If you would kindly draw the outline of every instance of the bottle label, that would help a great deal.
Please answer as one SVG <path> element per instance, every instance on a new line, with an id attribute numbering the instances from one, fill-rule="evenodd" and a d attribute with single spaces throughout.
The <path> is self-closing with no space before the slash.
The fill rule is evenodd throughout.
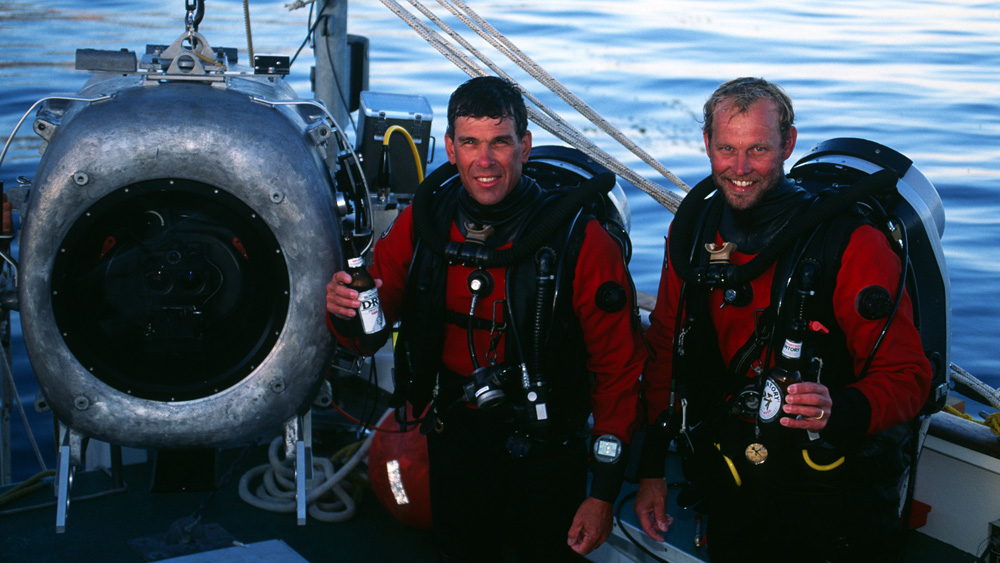
<path id="1" fill-rule="evenodd" d="M 781 353 L 785 357 L 791 359 L 796 359 L 801 357 L 802 346 L 802 342 L 794 342 L 789 340 L 785 340 Z"/>
<path id="2" fill-rule="evenodd" d="M 364 267 L 365 263 L 363 257 L 352 257 L 348 259 L 347 264 L 348 268 L 353 269 L 360 268 Z"/>
<path id="3" fill-rule="evenodd" d="M 385 326 L 385 322 L 380 303 L 377 289 L 374 288 L 360 293 L 358 298 L 362 305 L 358 309 L 358 314 L 361 320 L 361 325 L 365 334 L 374 334 L 382 330 Z"/>
<path id="4" fill-rule="evenodd" d="M 768 378 L 765 382 L 760 404 L 759 415 L 760 422 L 769 422 L 775 419 L 781 411 L 781 407 L 783 403 L 783 395 L 781 389 L 773 379 Z"/>

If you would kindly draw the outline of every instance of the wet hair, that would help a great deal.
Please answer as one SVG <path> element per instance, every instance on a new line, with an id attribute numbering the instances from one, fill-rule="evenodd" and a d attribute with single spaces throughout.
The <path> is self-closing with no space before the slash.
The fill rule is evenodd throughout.
<path id="1" fill-rule="evenodd" d="M 504 79 L 493 76 L 474 77 L 461 85 L 450 96 L 447 115 L 448 123 L 446 134 L 453 139 L 455 120 L 460 117 L 480 118 L 487 117 L 499 120 L 512 119 L 518 140 L 526 136 L 528 124 L 527 110 L 519 88 L 514 84 Z"/>
<path id="2" fill-rule="evenodd" d="M 791 99 L 781 87 L 762 78 L 744 77 L 726 82 L 717 89 L 705 103 L 703 111 L 704 120 L 703 130 L 711 141 L 714 117 L 720 103 L 725 102 L 739 113 L 744 113 L 758 100 L 769 100 L 773 102 L 778 113 L 778 123 L 783 145 L 788 143 L 790 129 L 794 122 L 794 112 Z"/>

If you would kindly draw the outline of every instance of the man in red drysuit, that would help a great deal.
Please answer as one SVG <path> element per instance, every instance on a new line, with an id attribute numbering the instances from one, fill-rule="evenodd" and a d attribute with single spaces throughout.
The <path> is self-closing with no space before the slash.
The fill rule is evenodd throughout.
<path id="1" fill-rule="evenodd" d="M 379 281 L 379 297 L 388 323 L 402 322 L 396 345 L 396 387 L 420 413 L 429 404 L 425 415 L 430 467 L 432 518 L 443 561 L 500 561 L 507 543 L 519 561 L 573 561 L 599 546 L 610 535 L 613 503 L 621 486 L 629 438 L 638 422 L 638 381 L 647 353 L 641 333 L 632 283 L 620 245 L 597 220 L 570 204 L 567 194 L 546 189 L 520 172 L 532 150 L 524 103 L 516 87 L 499 78 L 487 77 L 466 81 L 450 98 L 445 143 L 449 161 L 457 170 L 427 177 L 413 200 L 376 244 L 370 273 Z M 328 286 L 327 311 L 340 343 L 361 352 L 347 322 L 359 304 L 345 272 L 337 272 Z M 578 188 L 614 181 L 610 174 L 602 174 Z M 587 494 L 588 462 L 593 478 Z M 587 429 L 587 417 L 593 413 L 593 428 Z M 587 434 L 594 441 L 588 455 Z"/>
<path id="2" fill-rule="evenodd" d="M 882 232 L 863 219 L 844 213 L 791 241 L 781 234 L 821 200 L 785 175 L 783 168 L 797 141 L 791 101 L 779 87 L 762 79 L 743 78 L 724 83 L 704 105 L 704 139 L 713 174 L 689 193 L 671 226 L 657 301 L 647 336 L 652 351 L 645 372 L 650 419 L 661 415 L 644 452 L 635 509 L 645 532 L 659 541 L 670 523 L 664 508 L 668 489 L 662 477 L 666 442 L 676 437 L 691 484 L 685 503 L 709 514 L 708 547 L 711 561 L 889 561 L 899 547 L 898 483 L 908 462 L 905 454 L 912 426 L 930 390 L 931 370 L 914 323 L 910 298 L 900 285 L 901 261 Z M 796 303 L 809 303 L 802 358 L 792 364 L 804 378 L 788 387 L 778 424 L 768 426 L 759 420 L 763 384 L 788 335 Z M 754 257 L 772 255 L 772 262 L 750 266 Z M 783 251 L 773 252 L 775 244 L 787 244 Z"/>

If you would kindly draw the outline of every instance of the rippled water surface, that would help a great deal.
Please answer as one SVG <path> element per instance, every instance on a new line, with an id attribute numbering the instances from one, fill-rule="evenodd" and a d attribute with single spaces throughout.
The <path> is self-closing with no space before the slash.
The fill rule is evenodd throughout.
<path id="1" fill-rule="evenodd" d="M 940 191 L 947 217 L 943 240 L 952 290 L 952 361 L 995 387 L 1000 385 L 1000 340 L 996 323 L 1000 316 L 1000 262 L 994 254 L 1000 229 L 1000 4 L 972 0 L 871 2 L 832 0 L 803 3 L 672 0 L 469 1 L 470 6 L 546 70 L 688 184 L 694 185 L 708 171 L 698 121 L 703 101 L 720 82 L 739 76 L 763 76 L 784 86 L 796 104 L 799 139 L 792 163 L 818 142 L 835 137 L 861 137 L 882 143 L 908 156 Z M 88 76 L 73 69 L 76 48 L 144 50 L 145 43 L 169 44 L 183 31 L 184 1 L 0 1 L 0 136 L 4 140 L 33 102 L 46 94 L 77 91 Z M 436 114 L 431 134 L 442 140 L 447 96 L 466 77 L 377 0 L 358 0 L 349 5 L 349 31 L 371 40 L 371 90 L 425 95 Z M 633 213 L 633 273 L 640 290 L 655 294 L 664 236 L 672 215 L 640 191 L 627 186 Z M 306 36 L 308 9 L 286 10 L 287 1 L 249 1 L 254 53 L 293 55 Z M 620 148 L 493 49 L 483 51 L 606 150 L 658 183 L 671 185 L 632 154 Z M 206 14 L 199 30 L 213 46 L 237 47 L 245 64 L 247 41 L 241 1 L 207 0 Z M 30 131 L 30 123 L 16 135 L 0 171 L 0 179 L 10 186 L 18 175 L 33 176 L 41 140 Z M 25 356 L 14 351 L 19 390 L 48 456 L 51 452 L 50 419 L 29 410 L 36 390 Z M 301 96 L 308 97 L 312 54 L 307 45 L 297 59 L 288 80 Z M 15 445 L 24 477 L 38 470 L 15 419 Z M 434 11 L 465 34 L 468 30 L 439 7 Z M 556 142 L 552 136 L 535 128 L 535 143 Z M 435 161 L 444 162 L 443 142 L 438 142 Z"/>

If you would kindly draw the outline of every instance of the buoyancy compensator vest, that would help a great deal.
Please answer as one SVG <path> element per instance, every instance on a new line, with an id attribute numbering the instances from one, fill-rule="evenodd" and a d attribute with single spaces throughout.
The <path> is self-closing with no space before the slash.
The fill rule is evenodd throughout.
<path id="1" fill-rule="evenodd" d="M 950 281 L 947 273 L 941 241 L 945 224 L 943 205 L 937 190 L 909 159 L 892 149 L 868 140 L 852 138 L 837 138 L 820 143 L 814 147 L 790 169 L 789 177 L 806 184 L 845 192 L 843 186 L 855 184 L 869 176 L 889 169 L 896 177 L 895 188 L 881 193 L 875 201 L 861 199 L 859 208 L 864 216 L 884 232 L 903 261 L 906 289 L 913 303 L 914 321 L 932 369 L 932 383 L 930 393 L 920 414 L 926 416 L 942 410 L 946 402 L 950 383 Z"/>
<path id="2" fill-rule="evenodd" d="M 544 433 L 554 436 L 577 431 L 587 423 L 590 380 L 586 371 L 581 328 L 571 308 L 573 275 L 586 224 L 595 217 L 621 246 L 626 261 L 631 249 L 626 229 L 627 210 L 618 209 L 613 199 L 619 191 L 613 175 L 577 151 L 560 147 L 534 147 L 531 158 L 524 168 L 523 176 L 533 178 L 525 189 L 538 190 L 530 204 L 522 209 L 516 224 L 505 229 L 511 246 L 498 250 L 483 245 L 448 241 L 448 231 L 460 211 L 461 184 L 453 165 L 444 165 L 429 176 L 417 191 L 413 204 L 414 227 L 417 239 L 414 256 L 407 278 L 396 355 L 394 407 L 408 400 L 419 414 L 431 402 L 438 411 L 470 400 L 459 390 L 446 388 L 442 381 L 454 383 L 455 377 L 443 377 L 442 351 L 445 322 L 456 322 L 457 312 L 447 312 L 445 305 L 445 282 L 449 263 L 481 268 L 505 267 L 505 346 L 498 381 L 488 382 L 509 390 L 508 396 L 527 393 L 509 387 L 524 387 L 522 383 L 529 380 L 542 392 L 540 381 L 551 391 L 547 407 L 552 424 Z M 516 411 L 536 407 L 513 400 L 510 406 Z M 537 423 L 538 419 L 528 414 L 520 419 Z M 470 381 L 468 374 L 446 374 Z"/>
<path id="3" fill-rule="evenodd" d="M 793 312 L 781 305 L 795 289 L 797 266 L 806 260 L 819 264 L 827 281 L 834 280 L 851 232 L 865 222 L 884 232 L 903 262 L 902 281 L 913 299 L 915 320 L 933 371 L 932 389 L 921 415 L 942 409 L 947 389 L 947 283 L 939 242 L 943 219 L 933 215 L 941 206 L 937 193 L 905 157 L 881 145 L 858 139 L 836 139 L 819 145 L 793 167 L 788 177 L 817 197 L 748 263 L 741 266 L 694 258 L 703 242 L 714 239 L 720 216 L 705 199 L 715 187 L 709 179 L 695 187 L 682 203 L 672 228 L 670 262 L 684 282 L 679 310 L 673 366 L 678 393 L 691 399 L 685 423 L 696 430 L 685 432 L 679 446 L 704 453 L 720 435 L 740 436 L 730 444 L 716 443 L 715 448 L 727 464 L 702 460 L 689 469 L 719 477 L 726 483 L 767 473 L 747 463 L 744 447 L 755 442 L 751 425 L 739 420 L 746 391 L 750 365 L 739 360 L 759 358 L 763 349 L 770 357 L 782 342 Z M 830 472 L 842 464 L 845 451 L 815 439 L 787 449 L 794 454 L 802 447 L 802 459 L 790 460 L 815 470 L 804 479 L 811 483 L 827 481 L 838 486 L 857 479 L 883 483 L 898 479 L 908 462 L 904 450 L 913 426 L 904 424 L 868 438 L 847 453 L 863 460 L 850 471 Z M 723 361 L 707 310 L 707 292 L 713 288 L 737 293 L 776 262 L 770 306 L 760 314 L 756 331 L 728 366 Z M 818 289 L 816 319 L 832 330 L 811 342 L 809 354 L 824 361 L 812 374 L 821 369 L 825 385 L 837 389 L 856 379 L 843 334 L 835 324 L 832 307 L 832 286 Z M 872 304 L 885 320 L 883 335 L 894 317 L 902 289 L 890 301 Z M 770 469 L 787 473 L 787 463 L 771 464 Z M 700 435 L 709 443 L 691 444 Z"/>

